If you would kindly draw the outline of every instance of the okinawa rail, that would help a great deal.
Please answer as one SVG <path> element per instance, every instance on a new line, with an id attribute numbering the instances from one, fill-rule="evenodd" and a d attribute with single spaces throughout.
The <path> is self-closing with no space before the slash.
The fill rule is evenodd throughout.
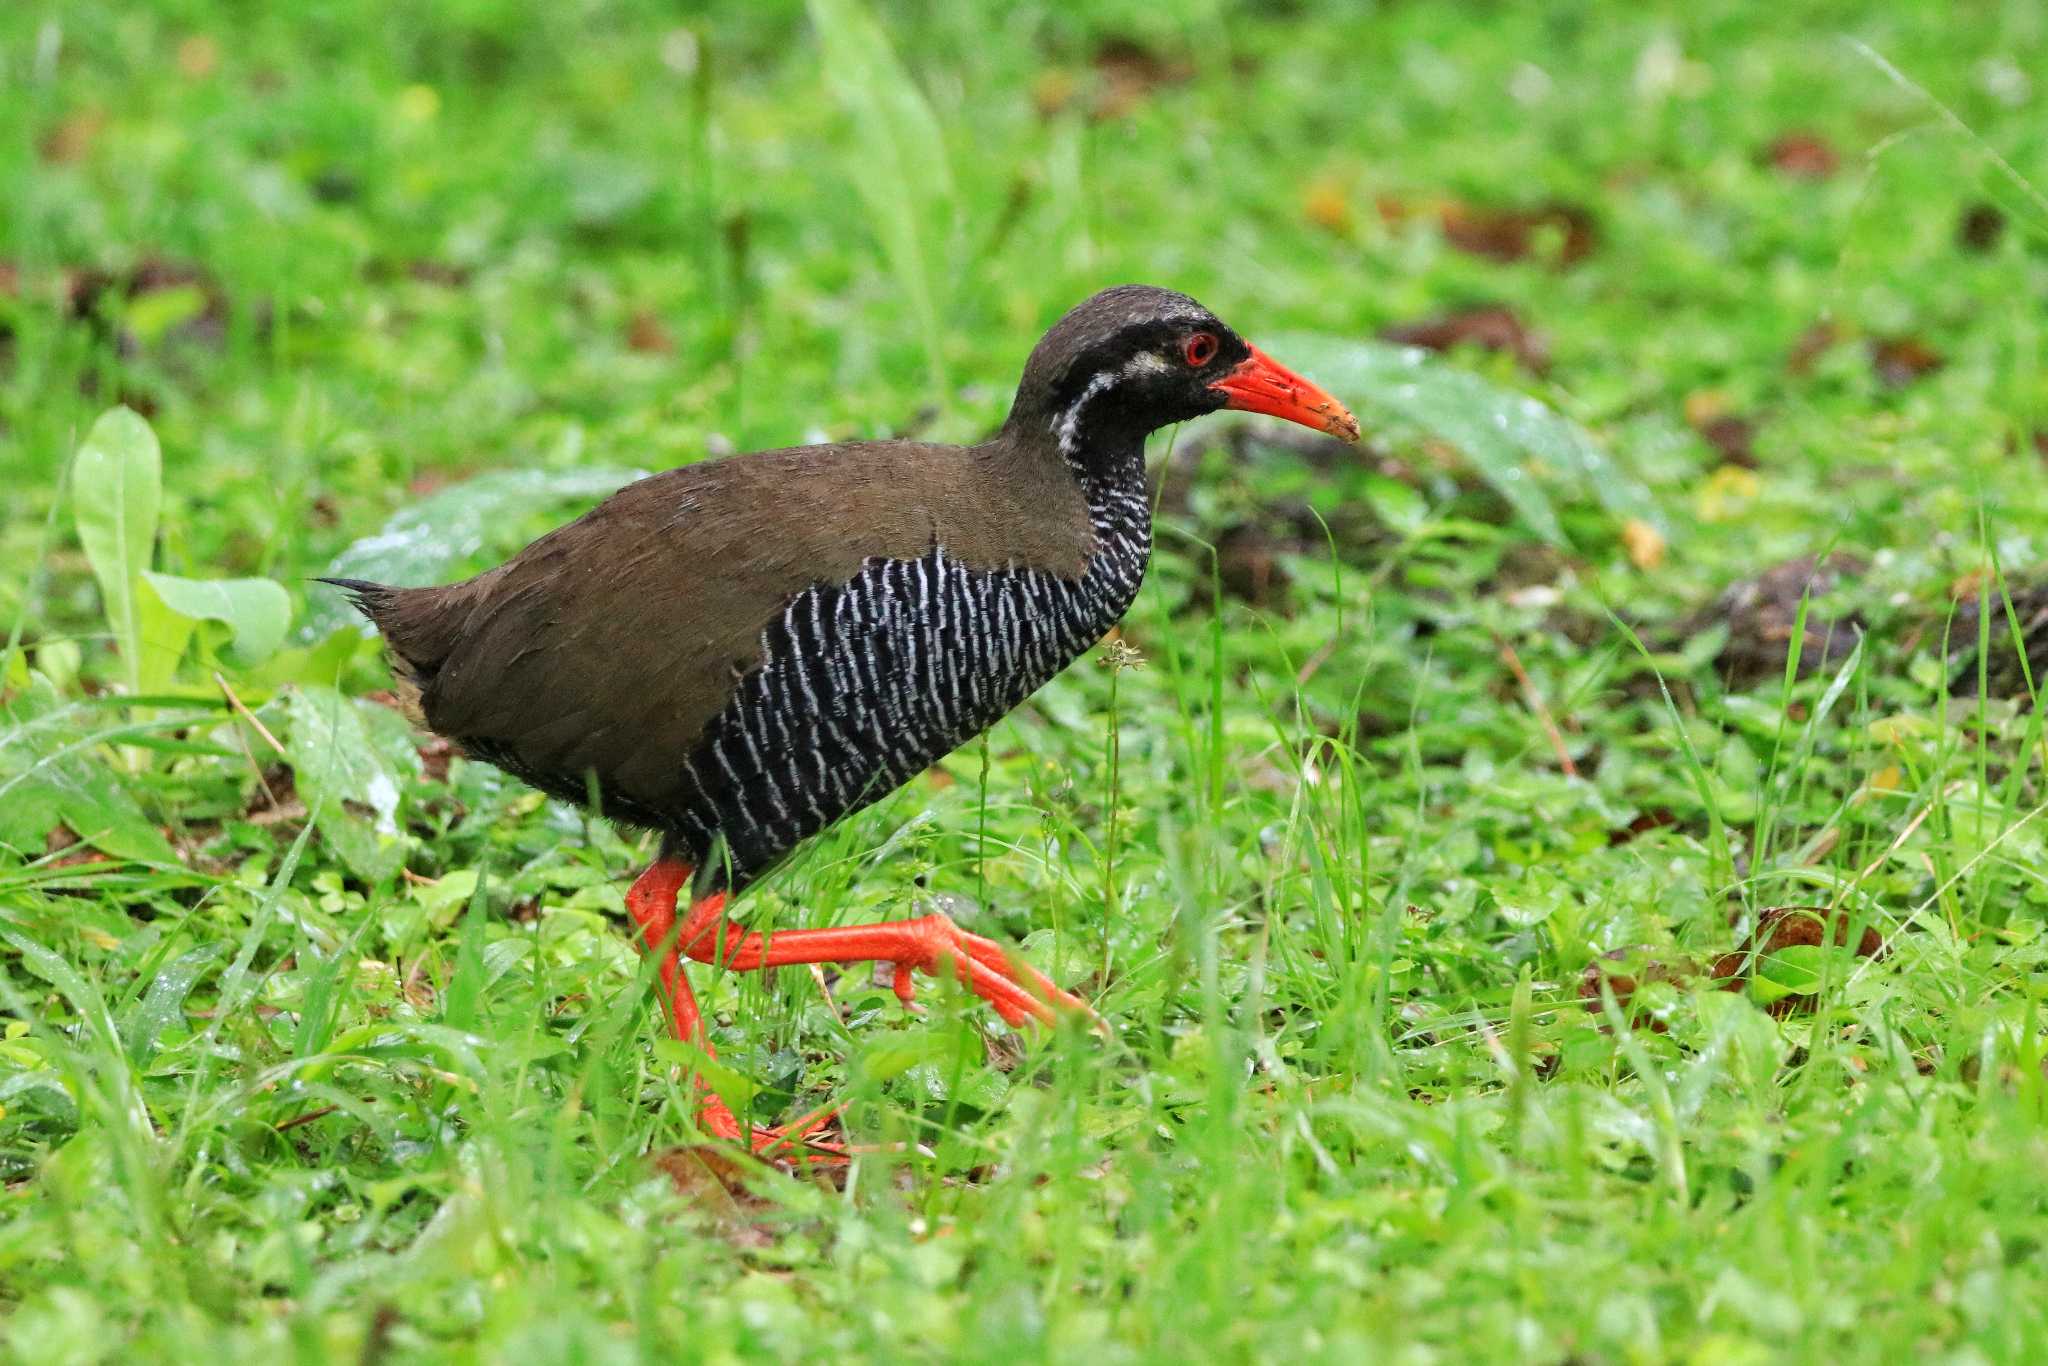
<path id="1" fill-rule="evenodd" d="M 458 584 L 417 589 L 335 578 L 382 633 L 400 680 L 430 730 L 554 797 L 660 834 L 660 855 L 629 889 L 625 905 L 653 954 L 675 1037 L 710 1049 L 683 959 L 747 971 L 794 963 L 891 963 L 895 993 L 909 1006 L 913 971 L 952 973 L 1013 1025 L 1087 1007 L 994 941 L 962 931 L 943 915 L 859 926 L 750 932 L 726 921 L 728 901 L 812 835 L 887 794 L 1004 716 L 1104 635 L 1134 601 L 1149 559 L 1152 529 L 1142 446 L 1154 429 L 1226 408 L 1273 415 L 1353 441 L 1358 423 L 1329 393 L 1263 354 L 1193 298 L 1135 284 L 1098 292 L 1063 316 L 1032 350 L 1003 427 L 972 447 L 898 441 L 827 443 L 701 462 L 638 480 L 497 567 Z M 747 1129 L 709 1088 L 700 1088 L 700 1128 L 760 1149 L 809 1137 L 824 1121 L 814 1116 L 782 1129 Z"/>

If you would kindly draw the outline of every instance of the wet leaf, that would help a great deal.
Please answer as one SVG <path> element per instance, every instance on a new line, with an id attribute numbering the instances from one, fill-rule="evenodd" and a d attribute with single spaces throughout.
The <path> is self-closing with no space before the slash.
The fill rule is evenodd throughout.
<path id="1" fill-rule="evenodd" d="M 219 946 L 209 945 L 187 952 L 160 970 L 153 979 L 145 996 L 132 1007 L 119 1024 L 129 1058 L 138 1067 L 145 1066 L 156 1052 L 157 1041 L 168 1027 L 183 1020 L 183 1002 L 200 977 L 220 956 Z"/>
<path id="2" fill-rule="evenodd" d="M 1784 134 L 1771 143 L 1766 152 L 1766 159 L 1773 168 L 1790 178 L 1806 180 L 1822 180 L 1832 177 L 1840 168 L 1840 158 L 1831 143 L 1815 132 L 1797 131 Z"/>
<path id="3" fill-rule="evenodd" d="M 373 742 L 352 701 L 331 688 L 305 686 L 290 693 L 285 704 L 288 730 L 285 746 L 298 792 L 313 815 L 318 830 L 348 868 L 369 883 L 394 875 L 402 860 L 403 844 L 397 820 L 401 794 L 399 776 Z"/>
<path id="4" fill-rule="evenodd" d="M 1354 405 L 1387 413 L 1456 447 L 1513 508 L 1526 525 L 1544 539 L 1561 544 L 1565 539 L 1544 482 L 1553 482 L 1570 493 L 1599 501 L 1619 523 L 1635 518 L 1655 527 L 1664 521 L 1645 485 L 1611 458 L 1582 428 L 1533 397 L 1500 389 L 1476 375 L 1441 363 L 1420 349 L 1314 334 L 1275 337 L 1272 347 Z"/>
<path id="5" fill-rule="evenodd" d="M 533 511 L 563 502 L 598 498 L 645 474 L 639 470 L 594 467 L 559 470 L 494 471 L 441 489 L 395 514 L 374 535 L 357 540 L 335 557 L 323 571 L 327 576 L 362 578 L 407 586 L 447 581 L 464 563 L 494 544 L 493 529 L 522 521 Z M 316 640 L 343 626 L 363 624 L 339 592 L 315 592 L 300 639 Z"/>
<path id="6" fill-rule="evenodd" d="M 1460 251 L 1505 263 L 1517 262 L 1540 254 L 1559 270 L 1571 268 L 1590 255 L 1597 242 L 1597 228 L 1590 212 L 1576 205 L 1554 202 L 1523 210 L 1478 207 L 1453 201 L 1440 209 L 1437 220 L 1446 241 Z"/>
<path id="7" fill-rule="evenodd" d="M 1549 367 L 1548 343 L 1542 335 L 1527 328 L 1517 314 L 1502 304 L 1485 304 L 1417 322 L 1389 325 L 1378 334 L 1385 341 L 1442 352 L 1466 346 L 1513 355 L 1531 374 L 1542 375 Z"/>
<path id="8" fill-rule="evenodd" d="M 1888 387 L 1902 387 L 1941 368 L 1944 363 L 1943 357 L 1928 344 L 1916 337 L 1901 335 L 1871 339 L 1870 346 L 1871 363 L 1878 377 Z"/>

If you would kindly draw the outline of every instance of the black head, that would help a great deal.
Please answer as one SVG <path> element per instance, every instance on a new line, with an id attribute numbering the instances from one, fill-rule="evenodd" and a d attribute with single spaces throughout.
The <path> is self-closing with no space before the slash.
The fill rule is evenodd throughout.
<path id="1" fill-rule="evenodd" d="M 1271 413 L 1353 440 L 1358 426 L 1343 406 L 1313 384 L 1270 360 L 1192 297 L 1152 286 L 1124 285 L 1101 291 L 1069 311 L 1039 342 L 1028 362 L 1004 431 L 1014 439 L 1049 439 L 1070 462 L 1086 470 L 1106 459 L 1126 458 L 1156 428 L 1228 407 Z"/>

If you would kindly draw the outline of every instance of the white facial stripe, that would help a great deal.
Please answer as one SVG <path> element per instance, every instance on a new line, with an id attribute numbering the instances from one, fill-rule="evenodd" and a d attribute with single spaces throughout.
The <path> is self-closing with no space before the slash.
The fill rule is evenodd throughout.
<path id="1" fill-rule="evenodd" d="M 1070 457 L 1076 454 L 1082 411 L 1091 400 L 1112 386 L 1123 376 L 1118 372 L 1105 370 L 1095 374 L 1081 393 L 1054 424 L 1054 432 L 1061 452 Z"/>
<path id="2" fill-rule="evenodd" d="M 1122 381 L 1172 372 L 1174 366 L 1170 360 L 1153 351 L 1138 351 L 1117 370 L 1098 371 L 1055 423 L 1054 430 L 1061 451 L 1070 457 L 1076 454 L 1083 410 L 1090 401 Z"/>

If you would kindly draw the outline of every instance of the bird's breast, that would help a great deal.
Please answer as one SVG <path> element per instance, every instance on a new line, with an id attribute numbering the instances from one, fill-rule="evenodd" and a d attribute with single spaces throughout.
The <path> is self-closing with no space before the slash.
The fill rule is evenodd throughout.
<path id="1" fill-rule="evenodd" d="M 916 559 L 874 558 L 844 584 L 819 585 L 796 595 L 762 633 L 759 665 L 743 677 L 685 765 L 676 822 L 686 840 L 708 850 L 723 834 L 736 884 L 774 862 L 802 839 L 883 796 L 1008 713 L 1101 637 L 1126 611 L 1142 581 L 1151 544 L 1143 492 L 1096 510 L 1096 542 L 1083 573 L 1076 578 L 1023 564 L 989 568 L 958 559 L 942 543 Z"/>

